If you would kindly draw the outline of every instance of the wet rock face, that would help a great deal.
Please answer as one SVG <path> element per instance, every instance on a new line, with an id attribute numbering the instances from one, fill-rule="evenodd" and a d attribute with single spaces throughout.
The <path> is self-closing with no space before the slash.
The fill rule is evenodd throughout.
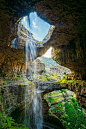
<path id="1" fill-rule="evenodd" d="M 24 109 L 25 105 L 25 102 L 28 103 L 28 109 L 31 104 L 32 100 L 31 94 L 33 93 L 33 86 L 31 85 L 27 86 L 29 85 L 19 85 L 15 83 L 14 83 L 12 84 L 11 84 L 7 86 L 0 87 L 0 93 L 1 99 L 0 97 L 1 101 L 0 106 L 0 110 L 1 112 L 5 112 L 6 114 L 10 115 L 12 111 L 13 111 L 17 108 Z M 28 98 L 30 98 L 25 100 L 25 97 Z"/>
<path id="2" fill-rule="evenodd" d="M 85 37 L 86 31 L 85 20 L 85 16 L 86 8 L 85 10 L 86 1 L 84 0 L 77 2 L 76 0 L 74 1 L 67 1 L 63 2 L 59 0 L 50 1 L 50 0 L 45 1 L 45 0 L 40 1 L 42 0 L 37 1 L 37 0 L 32 1 L 26 0 L 19 1 L 21 0 L 11 2 L 7 0 L 1 0 L 0 5 L 1 10 L 0 19 L 0 47 L 1 53 L 4 53 L 5 48 L 7 51 L 9 43 L 16 35 L 15 36 L 11 36 L 12 30 L 14 26 L 14 25 L 20 17 L 24 16 L 33 10 L 36 10 L 40 18 L 41 18 L 48 22 L 52 25 L 55 25 L 55 29 L 48 43 L 44 45 L 44 48 L 39 49 L 39 55 L 41 55 L 51 46 L 55 49 L 54 50 L 53 58 L 58 62 L 74 71 L 81 73 L 82 79 L 86 79 L 86 70 L 85 66 L 86 62 L 85 57 L 86 59 L 86 50 Z M 58 53 L 58 47 L 60 51 Z M 42 51 L 41 54 L 40 53 L 40 51 Z M 2 47 L 3 45 L 3 49 Z"/>

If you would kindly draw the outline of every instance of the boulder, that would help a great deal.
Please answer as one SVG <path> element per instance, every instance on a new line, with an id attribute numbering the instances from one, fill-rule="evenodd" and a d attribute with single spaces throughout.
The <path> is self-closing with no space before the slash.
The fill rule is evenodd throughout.
<path id="1" fill-rule="evenodd" d="M 32 72 L 37 73 L 41 73 L 45 70 L 45 66 L 44 63 L 43 63 L 38 59 L 37 59 L 33 61 L 32 64 L 32 69 L 33 67 Z"/>

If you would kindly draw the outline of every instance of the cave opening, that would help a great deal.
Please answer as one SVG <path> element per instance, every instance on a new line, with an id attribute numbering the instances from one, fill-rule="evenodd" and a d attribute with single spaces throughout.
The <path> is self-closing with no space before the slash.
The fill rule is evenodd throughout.
<path id="1" fill-rule="evenodd" d="M 50 26 L 50 24 L 46 22 L 39 17 L 38 18 L 37 12 L 32 12 L 29 14 L 29 18 L 28 16 L 23 17 L 23 19 L 21 21 L 22 25 L 24 25 L 30 32 L 31 30 L 31 34 L 32 33 L 34 38 L 38 41 L 42 42 L 42 41 L 44 38 L 48 33 Z"/>
<path id="2" fill-rule="evenodd" d="M 63 103 L 58 103 L 58 106 L 57 103 L 57 98 L 53 98 L 52 99 L 51 94 L 57 95 L 52 97 L 57 97 L 58 93 L 57 94 L 58 91 L 51 93 L 51 90 L 61 86 L 60 88 L 67 88 L 71 90 L 74 90 L 74 92 L 79 91 L 77 92 L 82 91 L 84 94 L 85 88 L 85 84 L 78 81 L 76 81 L 75 76 L 74 74 L 68 74 L 72 71 L 69 71 L 71 70 L 61 66 L 54 61 L 51 57 L 51 52 L 53 48 L 51 46 L 48 50 L 42 57 L 37 58 L 36 51 L 37 53 L 35 42 L 37 42 L 37 48 L 43 48 L 43 47 L 49 40 L 56 26 L 50 25 L 47 22 L 45 26 L 43 20 L 40 24 L 41 19 L 37 17 L 37 16 L 36 12 L 32 12 L 29 16 L 24 17 L 19 23 L 18 30 L 18 37 L 14 39 L 11 43 L 11 47 L 19 50 L 20 49 L 25 49 L 26 53 L 25 52 L 26 60 L 25 58 L 26 67 L 24 67 L 26 73 L 19 75 L 19 70 L 22 71 L 22 68 L 18 66 L 18 68 L 15 66 L 13 70 L 14 74 L 4 74 L 4 79 L 1 83 L 2 85 L 6 85 L 1 88 L 2 93 L 5 95 L 6 102 L 3 96 L 4 106 L 3 105 L 4 109 L 8 107 L 6 106 L 11 107 L 10 109 L 6 109 L 7 114 L 9 110 L 10 113 L 12 108 L 14 111 L 13 112 L 12 116 L 15 120 L 18 117 L 15 114 L 16 118 L 13 115 L 17 112 L 20 117 L 19 120 L 22 119 L 23 122 L 19 122 L 19 123 L 23 123 L 28 127 L 32 129 L 38 128 L 37 129 L 42 128 L 42 126 L 45 128 L 53 128 L 53 127 L 57 129 L 57 116 L 59 117 L 61 121 L 58 120 L 58 128 L 63 128 L 61 124 L 59 125 L 60 122 L 63 123 L 63 126 L 69 128 L 73 127 L 78 128 L 84 128 L 85 123 L 81 107 L 80 108 L 77 101 L 72 95 L 73 99 L 68 98 L 66 98 L 70 96 L 65 96 L 66 92 L 64 89 L 61 92 L 64 98 L 65 106 L 65 110 L 64 109 L 60 110 Z M 50 92 L 49 95 L 44 95 L 49 97 L 47 99 L 50 105 L 51 103 L 51 108 L 49 111 L 49 106 L 44 99 L 43 96 L 46 92 Z M 23 109 L 23 114 L 20 108 L 16 112 L 15 105 L 19 106 L 20 105 L 18 104 L 23 105 L 24 109 Z M 5 94 L 4 91 L 5 88 L 8 83 L 6 81 L 8 77 L 11 84 L 9 84 Z M 82 101 L 83 96 L 84 95 L 76 93 L 78 94 L 77 99 L 80 101 Z M 10 95 L 9 99 L 6 99 L 6 94 L 7 96 L 9 92 L 11 94 Z M 78 119 L 80 123 L 73 123 L 74 119 L 76 122 L 76 119 Z M 75 117 L 73 120 L 71 117 L 72 112 Z M 18 69 L 16 74 L 14 73 L 15 69 Z M 28 112 L 28 107 L 32 108 Z M 83 101 L 82 103 L 82 107 L 84 107 Z M 83 121 L 80 121 L 80 117 L 81 117 Z M 14 83 L 14 82 L 17 81 L 18 83 L 19 84 Z M 68 105 L 69 106 L 71 110 L 68 109 Z M 61 113 L 56 113 L 58 112 L 58 109 Z M 76 88 L 80 85 L 79 89 Z M 61 49 L 64 49 L 63 45 Z M 66 109 L 66 113 L 65 115 L 64 113 Z M 43 27 L 42 30 L 39 28 Z M 22 115 L 23 118 L 21 118 L 21 113 Z M 15 99 L 13 98 L 14 96 L 15 94 Z M 20 62 L 16 63 L 18 65 L 19 63 Z M 12 85 L 12 80 L 13 81 L 14 85 L 13 83 Z M 17 85 L 17 88 L 14 86 Z M 84 85 L 84 88 L 81 87 Z M 74 115 L 77 114 L 77 117 Z M 34 42 L 31 40 L 35 40 Z M 70 113 L 67 112 L 68 110 Z M 36 85 L 33 84 L 36 83 Z M 60 107 L 59 109 L 57 107 Z M 42 25 L 40 26 L 37 25 Z M 29 36 L 29 41 L 28 39 Z M 9 64 L 9 59 L 8 62 Z M 61 114 L 62 116 L 59 115 Z M 57 115 L 55 116 L 52 115 Z M 67 119 L 66 121 L 64 120 Z"/>

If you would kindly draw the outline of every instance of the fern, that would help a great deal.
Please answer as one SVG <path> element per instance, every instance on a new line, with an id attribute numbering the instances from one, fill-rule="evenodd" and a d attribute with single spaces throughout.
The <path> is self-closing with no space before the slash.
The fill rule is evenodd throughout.
<path id="1" fill-rule="evenodd" d="M 23 125 L 15 123 L 14 119 L 12 119 L 12 117 L 5 116 L 0 113 L 0 129 L 28 129 L 28 128 L 24 126 L 26 125 Z"/>

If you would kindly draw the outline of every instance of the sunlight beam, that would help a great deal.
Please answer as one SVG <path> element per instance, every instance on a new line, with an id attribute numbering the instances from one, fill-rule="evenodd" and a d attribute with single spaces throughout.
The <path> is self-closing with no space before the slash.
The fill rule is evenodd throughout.
<path id="1" fill-rule="evenodd" d="M 44 57 L 51 58 L 51 52 L 52 48 L 51 46 L 43 56 Z"/>

